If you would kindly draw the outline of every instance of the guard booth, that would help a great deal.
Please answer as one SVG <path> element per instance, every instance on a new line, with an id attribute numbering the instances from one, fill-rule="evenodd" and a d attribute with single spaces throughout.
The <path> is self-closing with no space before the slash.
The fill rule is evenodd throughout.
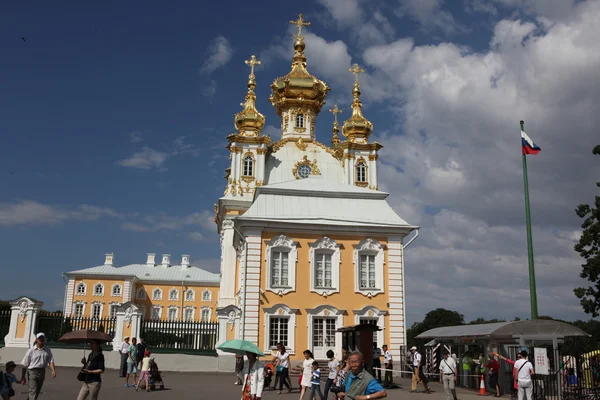
<path id="1" fill-rule="evenodd" d="M 375 341 L 375 332 L 381 330 L 381 328 L 373 324 L 360 324 L 340 328 L 336 331 L 342 333 L 342 346 L 348 346 L 349 352 L 358 351 L 363 355 L 364 366 L 367 371 L 373 372 L 373 345 Z"/>

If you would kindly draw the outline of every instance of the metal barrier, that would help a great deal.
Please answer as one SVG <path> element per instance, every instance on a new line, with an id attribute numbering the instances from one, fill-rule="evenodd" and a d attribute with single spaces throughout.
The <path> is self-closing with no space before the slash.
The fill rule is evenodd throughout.
<path id="1" fill-rule="evenodd" d="M 216 345 L 218 338 L 218 322 L 175 321 L 146 319 L 141 321 L 140 335 L 151 349 L 155 352 L 190 353 L 195 354 L 201 353 L 208 354 L 216 354 Z"/>

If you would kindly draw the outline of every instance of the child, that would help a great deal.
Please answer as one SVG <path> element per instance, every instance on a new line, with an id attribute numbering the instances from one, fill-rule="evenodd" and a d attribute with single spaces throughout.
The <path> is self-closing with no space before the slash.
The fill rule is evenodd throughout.
<path id="1" fill-rule="evenodd" d="M 320 386 L 320 370 L 318 367 L 318 363 L 319 362 L 315 361 L 312 364 L 312 370 L 311 389 L 311 393 L 309 399 L 309 400 L 313 400 L 315 397 L 317 393 L 318 393 L 320 400 L 325 400 L 321 391 Z"/>
<path id="2" fill-rule="evenodd" d="M 12 388 L 12 384 L 17 382 L 16 376 L 13 373 L 17 365 L 12 361 L 6 362 L 6 372 L 2 373 L 0 370 L 0 379 L 2 379 L 2 382 L 0 382 L 0 395 L 3 400 L 7 400 L 11 398 L 11 397 L 15 395 L 14 389 Z"/>
<path id="3" fill-rule="evenodd" d="M 147 392 L 150 392 L 150 386 L 149 382 L 150 378 L 150 374 L 151 358 L 150 359 L 151 352 L 147 349 L 144 354 L 144 358 L 142 360 L 142 368 L 140 376 L 136 386 L 136 391 L 137 391 L 142 380 L 145 380 L 145 387 Z"/>

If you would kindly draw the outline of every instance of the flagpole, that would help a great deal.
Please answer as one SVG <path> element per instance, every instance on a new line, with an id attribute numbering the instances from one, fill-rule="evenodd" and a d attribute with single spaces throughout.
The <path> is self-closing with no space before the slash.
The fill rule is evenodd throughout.
<path id="1" fill-rule="evenodd" d="M 526 155 L 523 152 L 522 157 L 523 166 L 524 186 L 525 204 L 526 220 L 527 240 L 528 256 L 529 274 L 530 292 L 531 314 L 533 320 L 538 318 L 537 298 L 534 265 L 534 261 L 531 226 L 530 205 L 529 196 L 528 179 Z M 524 132 L 524 121 L 520 121 L 521 129 Z"/>

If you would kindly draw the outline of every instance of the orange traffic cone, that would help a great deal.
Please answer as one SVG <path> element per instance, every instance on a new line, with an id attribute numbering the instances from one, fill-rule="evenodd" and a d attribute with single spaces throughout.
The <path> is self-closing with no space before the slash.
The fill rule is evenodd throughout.
<path id="1" fill-rule="evenodd" d="M 480 385 L 480 389 L 478 395 L 485 396 L 487 396 L 487 393 L 485 384 L 485 380 L 484 375 L 481 375 Z"/>

